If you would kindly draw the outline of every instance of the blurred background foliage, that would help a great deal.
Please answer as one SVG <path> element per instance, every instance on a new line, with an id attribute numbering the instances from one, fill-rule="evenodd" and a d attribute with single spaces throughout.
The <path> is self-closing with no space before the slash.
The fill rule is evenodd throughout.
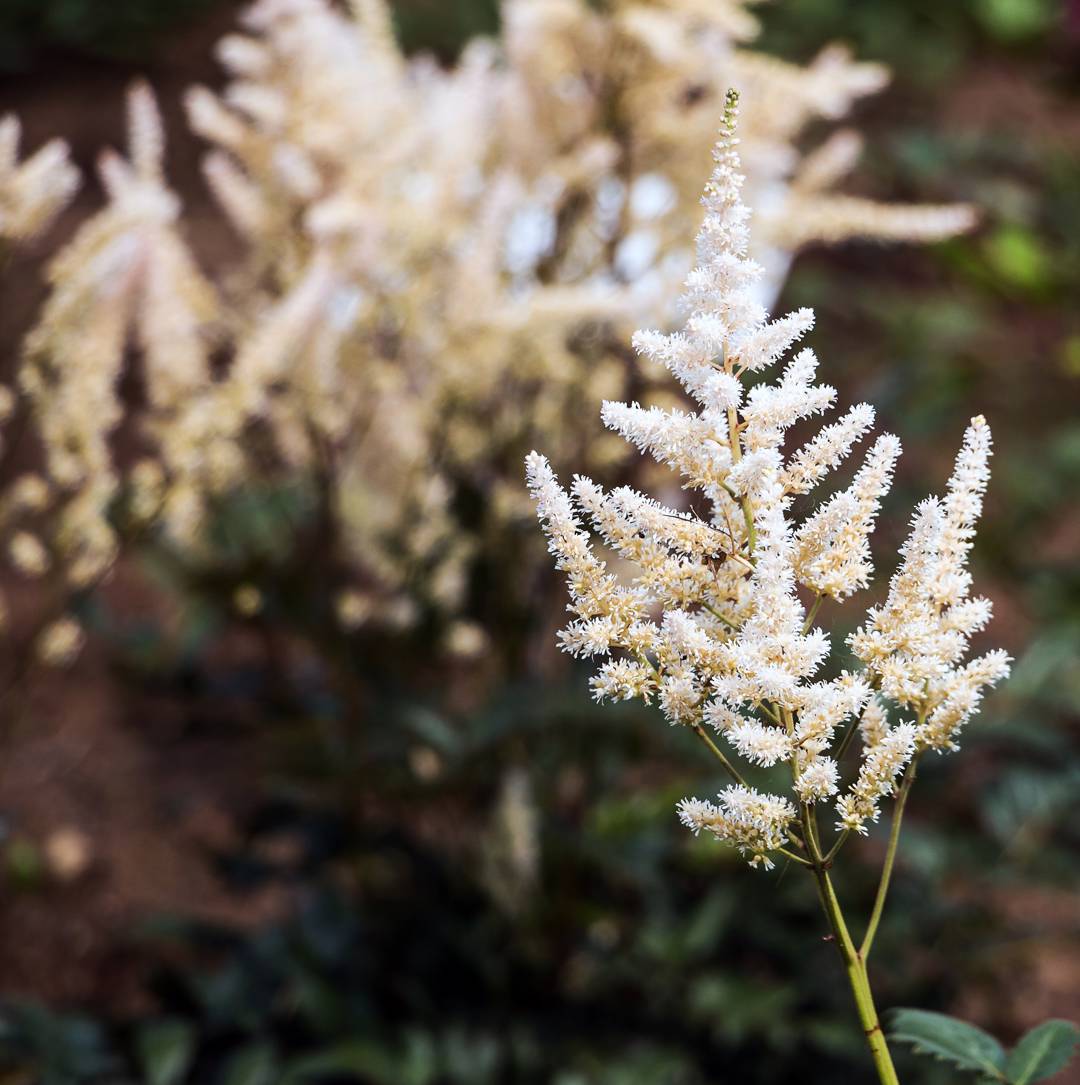
<path id="1" fill-rule="evenodd" d="M 147 567 L 173 605 L 154 622 L 89 603 L 84 619 L 118 646 L 109 691 L 123 690 L 123 708 L 66 704 L 66 710 L 118 715 L 142 752 L 123 771 L 142 773 L 186 833 L 178 880 L 189 892 L 142 895 L 138 919 L 114 909 L 91 923 L 82 904 L 117 892 L 90 827 L 66 840 L 10 816 L 3 824 L 5 954 L 16 962 L 0 982 L 0 1082 L 255 1085 L 314 1082 L 606 1085 L 870 1081 L 869 1072 L 809 884 L 785 869 L 762 875 L 677 829 L 674 800 L 720 784 L 694 744 L 643 707 L 592 707 L 582 674 L 551 668 L 492 691 L 473 673 L 445 675 L 426 668 L 422 631 L 405 656 L 345 635 L 301 663 L 282 628 L 335 629 L 305 609 L 311 568 L 284 562 L 266 525 L 267 505 L 291 501 L 303 519 L 303 495 L 271 493 L 221 511 L 220 540 L 235 552 L 235 581 L 202 583 L 158 552 Z M 877 552 L 895 550 L 910 504 L 945 475 L 953 440 L 975 403 L 993 420 L 999 453 L 976 574 L 998 605 L 993 635 L 1019 657 L 1014 676 L 965 738 L 963 755 L 925 766 L 877 956 L 880 1005 L 917 1005 L 966 1015 L 1009 1041 L 1044 1016 L 1080 1017 L 1080 740 L 1080 309 L 1080 6 L 1045 0 L 778 0 L 762 9 L 765 50 L 802 59 L 837 37 L 894 68 L 894 87 L 859 112 L 869 148 L 857 182 L 871 196 L 917 199 L 945 183 L 984 209 L 976 234 L 929 250 L 888 251 L 853 245 L 799 257 L 782 301 L 818 309 L 815 345 L 846 400 L 869 398 L 909 448 Z M 68 52 L 104 59 L 154 57 L 215 1 L 11 0 L 0 7 L 0 65 L 26 74 Z M 450 56 L 467 36 L 493 27 L 491 0 L 400 0 L 398 29 L 411 46 Z M 850 850 L 859 860 L 840 871 L 845 901 L 869 902 L 881 831 Z M 4 725 L 17 744 L 40 713 L 59 710 L 49 690 Z M 217 804 L 193 811 L 182 789 L 222 774 Z M 897 1052 L 905 1081 L 952 1081 L 952 1075 Z M 254 581 L 264 596 L 258 616 L 237 614 L 235 585 Z M 90 977 L 75 985 L 59 978 L 69 968 Z M 113 802 L 106 771 L 99 802 Z M 162 878 L 139 867 L 131 880 Z M 46 953 L 23 954 L 36 937 Z M 204 894 L 214 906 L 185 907 Z"/>
<path id="2" fill-rule="evenodd" d="M 140 58 L 157 45 L 162 35 L 180 27 L 212 6 L 215 0 L 113 0 L 106 5 L 92 0 L 6 0 L 0 9 L 0 67 L 9 70 L 25 70 L 39 60 L 42 53 L 66 50 L 103 58 Z"/>

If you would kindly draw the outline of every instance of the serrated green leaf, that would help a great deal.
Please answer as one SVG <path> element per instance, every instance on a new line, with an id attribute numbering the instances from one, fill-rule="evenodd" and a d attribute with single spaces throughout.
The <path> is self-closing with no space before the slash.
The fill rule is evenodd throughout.
<path id="1" fill-rule="evenodd" d="M 281 1085 L 301 1085 L 330 1075 L 347 1076 L 366 1079 L 385 1085 L 398 1081 L 398 1061 L 390 1051 L 375 1044 L 359 1041 L 346 1043 L 311 1054 L 298 1057 L 290 1062 L 281 1078 Z"/>
<path id="2" fill-rule="evenodd" d="M 891 1016 L 890 1038 L 912 1045 L 916 1052 L 930 1055 L 940 1060 L 950 1062 L 964 1070 L 985 1075 L 996 1081 L 1004 1081 L 1005 1052 L 997 1040 L 978 1027 L 944 1014 L 914 1009 L 897 1009 Z"/>
<path id="3" fill-rule="evenodd" d="M 1024 1085 L 1050 1077 L 1064 1068 L 1071 1060 L 1080 1037 L 1080 1030 L 1073 1022 L 1053 1018 L 1029 1030 L 1010 1053 L 1006 1065 L 1006 1074 L 1010 1085 Z"/>
<path id="4" fill-rule="evenodd" d="M 194 1028 L 187 1022 L 177 1019 L 163 1019 L 148 1023 L 140 1028 L 136 1038 L 136 1048 L 142 1072 L 148 1085 L 175 1085 L 183 1079 L 193 1060 L 196 1036 Z"/>
<path id="5" fill-rule="evenodd" d="M 277 1075 L 276 1056 L 271 1045 L 264 1043 L 253 1043 L 239 1050 L 229 1059 L 222 1074 L 221 1085 L 273 1085 Z"/>

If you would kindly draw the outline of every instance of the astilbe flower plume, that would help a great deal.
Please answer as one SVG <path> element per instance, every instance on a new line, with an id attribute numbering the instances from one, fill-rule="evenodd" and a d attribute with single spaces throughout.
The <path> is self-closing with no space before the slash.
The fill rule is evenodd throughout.
<path id="1" fill-rule="evenodd" d="M 79 189 L 81 176 L 71 159 L 68 144 L 54 138 L 20 161 L 21 124 L 17 116 L 9 114 L 0 119 L 0 256 L 6 258 L 11 251 L 34 241 L 51 227 Z M 56 566 L 49 545 L 57 540 L 40 533 L 42 516 L 47 516 L 55 495 L 49 483 L 39 474 L 29 473 L 17 476 L 0 496 L 0 536 L 5 540 L 2 548 L 13 570 L 29 579 L 47 578 Z M 29 658 L 31 654 L 48 664 L 68 662 L 77 652 L 82 640 L 82 628 L 69 616 L 54 617 L 48 603 L 34 621 L 22 621 L 20 628 L 27 642 L 13 652 L 11 641 L 15 623 L 9 621 L 8 601 L 0 594 L 0 631 L 7 641 L 7 655 Z M 23 406 L 12 389 L 0 385 L 0 466 L 10 466 L 18 457 L 19 435 L 25 432 Z"/>
<path id="2" fill-rule="evenodd" d="M 849 640 L 864 668 L 829 679 L 816 677 L 831 648 L 829 635 L 813 623 L 822 599 L 840 602 L 868 585 L 872 574 L 869 539 L 901 449 L 893 434 L 877 436 L 852 480 L 800 519 L 793 514 L 793 498 L 817 488 L 873 426 L 874 408 L 861 403 L 788 454 L 783 446 L 789 428 L 834 406 L 836 391 L 816 382 L 817 358 L 809 347 L 798 350 L 772 384 L 753 379 L 781 360 L 814 325 L 811 309 L 772 319 L 756 298 L 762 268 L 747 256 L 749 211 L 739 195 L 743 181 L 735 133 L 736 95 L 728 100 L 697 242 L 697 265 L 686 280 L 684 330 L 636 333 L 636 351 L 667 366 L 694 402 L 693 410 L 663 410 L 607 401 L 601 409 L 605 424 L 679 473 L 685 489 L 700 495 L 706 514 L 667 508 L 627 487 L 608 493 L 582 476 L 564 491 L 545 458 L 534 451 L 527 460 L 527 479 L 557 564 L 568 575 L 573 619 L 559 636 L 565 651 L 600 661 L 591 683 L 596 698 L 656 700 L 669 722 L 690 727 L 712 744 L 711 731 L 739 758 L 754 766 L 790 765 L 791 796 L 763 794 L 747 784 L 719 745 L 715 747 L 736 780 L 713 804 L 689 798 L 679 805 L 679 817 L 696 832 L 705 829 L 768 868 L 804 806 L 832 805 L 839 828 L 863 832 L 906 768 L 921 751 L 954 749 L 984 690 L 1008 673 L 1008 658 L 998 650 L 965 663 L 969 638 L 990 619 L 990 601 L 972 596 L 965 566 L 989 473 L 990 431 L 982 416 L 972 419 L 944 499 L 920 504 L 887 598 Z M 840 742 L 862 719 L 862 762 L 855 779 L 847 783 L 839 765 Z M 632 574 L 624 578 L 602 559 L 589 527 Z M 891 703 L 903 719 L 890 724 L 884 704 Z"/>
<path id="3" fill-rule="evenodd" d="M 165 435 L 165 462 L 178 442 L 168 439 L 179 413 L 210 382 L 207 328 L 218 312 L 214 290 L 197 268 L 178 230 L 179 200 L 168 187 L 163 172 L 164 130 L 150 87 L 139 82 L 129 94 L 127 159 L 110 150 L 102 153 L 97 167 L 109 202 L 54 259 L 48 271 L 53 290 L 26 341 L 20 382 L 33 407 L 50 477 L 62 497 L 56 543 L 64 557 L 67 578 L 78 587 L 95 581 L 110 567 L 118 544 L 107 512 L 121 484 L 109 440 L 125 415 L 118 384 L 130 343 L 141 348 L 150 405 L 143 426 Z"/>
<path id="4" fill-rule="evenodd" d="M 63 140 L 52 139 L 21 162 L 17 161 L 22 126 L 15 115 L 9 114 L 0 119 L 0 241 L 6 244 L 25 242 L 42 233 L 71 200 L 80 184 L 79 170 L 71 163 L 69 148 Z"/>
<path id="5" fill-rule="evenodd" d="M 872 997 L 866 964 L 888 893 L 903 812 L 921 754 L 952 749 L 987 688 L 1008 674 L 1008 657 L 1000 650 L 966 661 L 970 639 L 990 618 L 990 601 L 972 595 L 966 564 L 989 475 L 990 431 L 983 416 L 972 418 L 944 498 L 920 503 L 885 601 L 871 609 L 848 645 L 863 668 L 831 678 L 817 677 L 832 647 L 828 633 L 814 623 L 824 599 L 839 603 L 869 584 L 872 574 L 869 539 L 901 449 L 895 435 L 877 436 L 851 481 L 798 518 L 793 498 L 813 492 L 873 428 L 874 410 L 861 403 L 790 453 L 783 448 L 789 428 L 834 406 L 835 389 L 816 382 L 817 359 L 811 348 L 798 349 L 772 384 L 757 375 L 780 361 L 814 325 L 810 309 L 771 319 L 755 291 L 763 269 L 748 256 L 749 236 L 736 134 L 737 93 L 729 92 L 697 243 L 697 264 L 685 283 L 685 329 L 668 334 L 645 330 L 633 338 L 638 353 L 669 368 L 693 402 L 692 409 L 645 409 L 635 403 L 604 403 L 601 416 L 609 427 L 680 474 L 698 512 L 667 508 L 632 488 L 606 492 L 583 476 L 563 490 L 546 459 L 534 451 L 527 459 L 527 480 L 557 565 L 568 577 L 572 619 L 559 636 L 564 650 L 600 661 L 591 685 L 596 698 L 655 700 L 670 723 L 691 728 L 734 781 L 712 801 L 686 797 L 677 806 L 678 817 L 695 835 L 704 830 L 747 857 L 752 866 L 770 868 L 778 855 L 813 873 L 824 912 L 841 955 L 868 1046 L 883 1085 L 899 1083 Z M 897 794 L 882 874 L 865 935 L 857 947 L 828 873 L 847 838 L 878 819 L 883 798 Z M 753 786 L 742 773 L 786 764 L 790 793 L 776 794 Z M 855 773 L 844 772 L 843 757 L 860 733 L 862 758 Z M 836 838 L 825 844 L 820 810 L 835 823 Z M 617 561 L 610 566 L 599 554 L 590 527 Z"/>

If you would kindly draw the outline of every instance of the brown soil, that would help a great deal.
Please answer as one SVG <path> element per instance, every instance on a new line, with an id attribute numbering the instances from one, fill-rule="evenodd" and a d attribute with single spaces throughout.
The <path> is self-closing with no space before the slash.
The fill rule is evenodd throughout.
<path id="1" fill-rule="evenodd" d="M 237 845 L 237 825 L 259 798 L 262 773 L 254 730 L 236 725 L 192 729 L 191 716 L 211 719 L 232 706 L 192 704 L 140 690 L 130 679 L 115 675 L 93 643 L 69 672 L 39 670 L 28 675 L 19 704 L 8 697 L 3 757 L 0 761 L 0 808 L 6 839 L 7 868 L 0 896 L 0 950 L 4 995 L 34 996 L 55 1004 L 109 1005 L 118 1010 L 138 1009 L 145 962 L 134 937 L 140 922 L 161 914 L 178 914 L 204 921 L 239 926 L 259 923 L 281 913 L 286 903 L 278 890 L 238 898 L 214 874 L 213 858 Z M 147 596 L 120 570 L 106 593 L 116 615 L 134 614 Z M 240 636 L 216 650 L 231 664 L 260 650 Z"/>

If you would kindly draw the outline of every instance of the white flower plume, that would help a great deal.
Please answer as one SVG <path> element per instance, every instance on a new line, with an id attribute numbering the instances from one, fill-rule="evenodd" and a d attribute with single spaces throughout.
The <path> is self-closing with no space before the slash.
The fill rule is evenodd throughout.
<path id="1" fill-rule="evenodd" d="M 971 598 L 967 561 L 988 478 L 989 430 L 981 416 L 971 422 L 944 500 L 921 503 L 886 601 L 849 641 L 864 670 L 821 681 L 816 675 L 831 651 L 830 637 L 813 623 L 822 601 L 841 602 L 869 584 L 873 574 L 869 539 L 901 449 L 897 438 L 887 433 L 876 438 L 850 484 L 827 497 L 798 523 L 791 516 L 792 501 L 822 484 L 873 426 L 874 410 L 860 403 L 786 456 L 785 437 L 794 424 L 832 408 L 837 392 L 816 380 L 818 361 L 812 349 L 799 349 L 771 384 L 757 376 L 781 361 L 814 325 L 810 309 L 772 319 L 760 303 L 756 285 L 764 272 L 749 255 L 749 212 L 744 204 L 736 129 L 737 95 L 729 93 L 697 241 L 697 265 L 687 278 L 681 331 L 639 331 L 632 340 L 639 354 L 669 369 L 695 406 L 670 410 L 606 401 L 601 412 L 605 425 L 680 474 L 684 487 L 702 496 L 707 514 L 679 512 L 626 487 L 610 492 L 580 476 L 564 491 L 544 456 L 529 456 L 526 476 L 558 567 L 568 575 L 573 619 L 561 635 L 562 648 L 580 657 L 604 657 L 592 686 L 596 698 L 657 700 L 669 723 L 714 730 L 732 754 L 753 768 L 789 764 L 792 799 L 756 791 L 724 757 L 737 783 L 720 794 L 718 804 L 686 798 L 678 815 L 695 832 L 704 828 L 763 866 L 784 843 L 798 810 L 835 800 L 839 828 L 862 833 L 911 760 L 925 748 L 947 749 L 978 705 L 983 690 L 1006 674 L 1009 660 L 999 651 L 965 663 L 969 636 L 989 618 L 989 602 Z M 854 780 L 845 784 L 842 761 L 854 728 L 862 732 L 862 761 Z M 632 571 L 618 575 L 597 555 L 592 533 Z M 890 726 L 883 698 L 915 713 L 915 721 Z"/>

